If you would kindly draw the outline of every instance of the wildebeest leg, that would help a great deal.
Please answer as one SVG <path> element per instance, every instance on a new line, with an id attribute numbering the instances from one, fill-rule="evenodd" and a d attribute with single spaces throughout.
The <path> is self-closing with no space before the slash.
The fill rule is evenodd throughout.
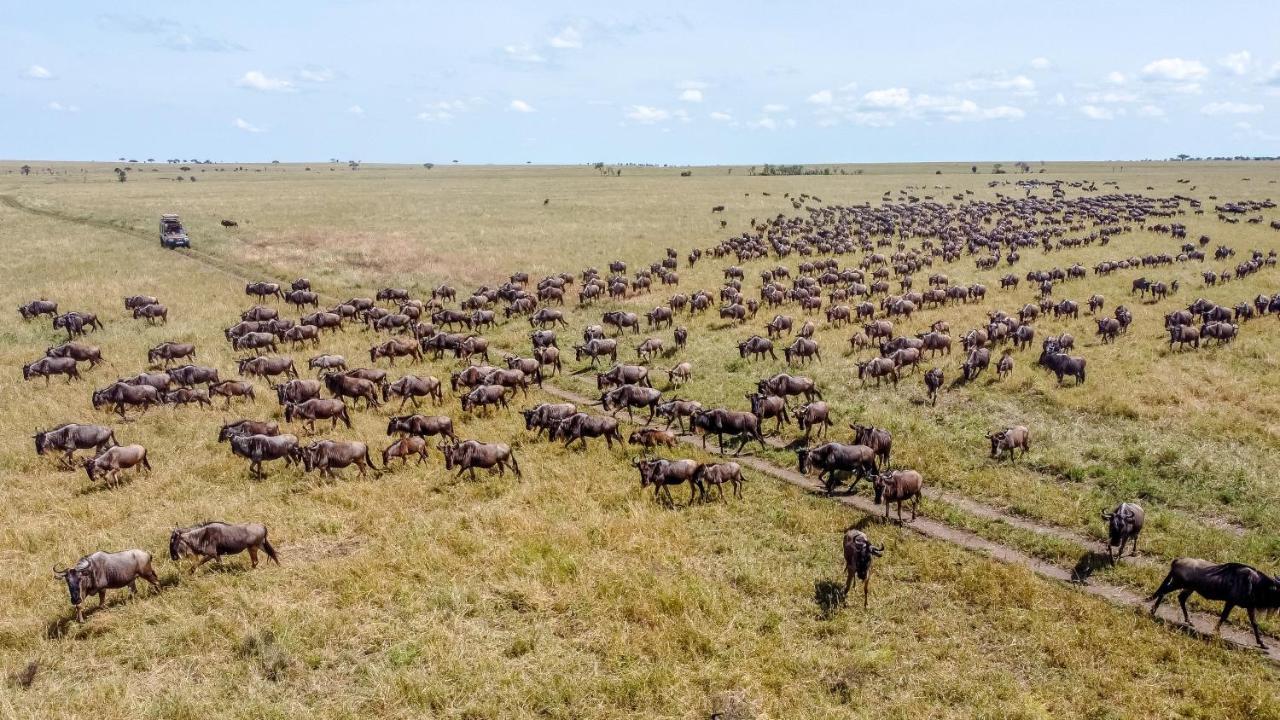
<path id="1" fill-rule="evenodd" d="M 99 601 L 100 599 L 99 608 L 105 607 L 105 603 L 106 593 L 105 589 L 98 591 Z"/>
<path id="2" fill-rule="evenodd" d="M 1190 589 L 1186 589 L 1179 594 L 1178 598 L 1186 624 L 1191 625 L 1188 610 L 1186 604 L 1187 599 L 1192 595 L 1194 591 Z"/>
<path id="3" fill-rule="evenodd" d="M 1220 634 L 1220 630 L 1222 625 L 1227 619 L 1231 611 L 1234 609 L 1235 605 L 1229 601 L 1224 604 L 1223 610 L 1214 628 L 1215 634 Z"/>
<path id="4" fill-rule="evenodd" d="M 249 546 L 247 550 L 251 560 L 251 567 L 255 569 L 258 563 L 257 546 Z"/>
<path id="5" fill-rule="evenodd" d="M 912 506 L 912 517 L 913 523 L 916 519 L 921 496 L 918 494 L 913 497 Z"/>
<path id="6" fill-rule="evenodd" d="M 209 561 L 217 559 L 217 555 L 216 554 L 212 556 L 205 556 L 201 557 L 199 561 L 194 565 L 190 568 L 189 573 L 194 575 L 198 568 Z"/>
<path id="7" fill-rule="evenodd" d="M 1260 648 L 1265 649 L 1267 648 L 1262 639 L 1256 620 L 1255 608 L 1250 607 L 1246 608 L 1249 620 L 1257 643 Z"/>
<path id="8" fill-rule="evenodd" d="M 852 567 L 846 565 L 846 582 L 842 593 L 841 600 L 841 604 L 847 604 L 847 596 L 855 581 L 855 573 Z"/>

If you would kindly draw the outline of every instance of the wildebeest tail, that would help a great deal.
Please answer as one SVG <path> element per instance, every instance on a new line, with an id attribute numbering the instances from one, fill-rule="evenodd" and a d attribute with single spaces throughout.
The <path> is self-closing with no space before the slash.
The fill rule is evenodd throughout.
<path id="1" fill-rule="evenodd" d="M 1158 588 L 1151 596 L 1146 599 L 1147 602 L 1153 601 L 1175 589 L 1174 573 L 1171 569 Z"/>
<path id="2" fill-rule="evenodd" d="M 379 469 L 377 465 L 373 462 L 372 458 L 369 453 L 368 447 L 366 445 L 365 452 L 365 457 L 366 461 L 371 468 L 377 470 Z"/>
<path id="3" fill-rule="evenodd" d="M 512 467 L 514 473 L 517 478 L 522 478 L 522 474 L 516 457 L 513 451 L 510 456 Z"/>
<path id="4" fill-rule="evenodd" d="M 262 547 L 267 556 L 278 565 L 280 564 L 277 553 L 275 549 L 267 538 L 264 538 Z"/>
<path id="5" fill-rule="evenodd" d="M 149 462 L 146 452 L 144 448 L 142 459 L 141 462 L 148 472 L 152 471 L 152 467 Z"/>

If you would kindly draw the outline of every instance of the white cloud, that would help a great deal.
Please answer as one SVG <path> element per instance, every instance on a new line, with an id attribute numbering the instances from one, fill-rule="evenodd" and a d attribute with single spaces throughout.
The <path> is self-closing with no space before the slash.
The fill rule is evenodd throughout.
<path id="1" fill-rule="evenodd" d="M 1066 99 L 1064 93 L 1059 92 L 1050 100 L 1050 104 L 1057 106 L 1064 106 L 1066 103 Z"/>
<path id="2" fill-rule="evenodd" d="M 1117 85 L 1121 85 L 1126 83 L 1128 79 L 1124 74 L 1118 71 L 1111 71 L 1106 77 L 1107 82 Z"/>
<path id="3" fill-rule="evenodd" d="M 236 128 L 249 133 L 259 133 L 264 132 L 264 129 L 256 126 L 248 122 L 241 118 L 236 118 L 232 124 Z"/>
<path id="4" fill-rule="evenodd" d="M 525 101 L 518 99 L 512 99 L 509 105 L 509 109 L 522 113 L 530 113 L 535 112 L 535 108 Z"/>
<path id="5" fill-rule="evenodd" d="M 80 108 L 73 104 L 65 105 L 57 101 L 51 101 L 48 106 L 51 110 L 63 112 L 69 112 L 74 113 L 79 112 Z"/>
<path id="6" fill-rule="evenodd" d="M 37 79 L 41 80 L 50 79 L 54 77 L 51 71 L 41 65 L 33 64 L 28 67 L 24 73 L 24 77 L 31 79 Z"/>
<path id="7" fill-rule="evenodd" d="M 1012 91 L 1018 94 L 1028 95 L 1034 93 L 1036 87 L 1034 81 L 1024 75 L 1017 75 L 1012 77 L 998 77 L 976 78 L 954 85 L 955 89 L 963 91 L 980 91 L 1001 90 Z"/>
<path id="8" fill-rule="evenodd" d="M 850 114 L 849 119 L 857 125 L 869 127 L 892 127 L 895 123 L 894 119 L 887 113 L 881 112 L 855 112 Z"/>
<path id="9" fill-rule="evenodd" d="M 826 105 L 830 105 L 833 100 L 833 94 L 831 90 L 827 89 L 823 89 L 808 96 L 806 101 L 813 104 Z"/>
<path id="10" fill-rule="evenodd" d="M 707 89 L 708 85 L 706 82 L 695 80 L 685 80 L 678 84 L 678 89 L 690 89 L 703 90 Z"/>
<path id="11" fill-rule="evenodd" d="M 335 75 L 334 71 L 328 68 L 306 68 L 298 72 L 298 78 L 306 82 L 321 83 L 328 82 L 334 79 Z"/>
<path id="12" fill-rule="evenodd" d="M 1044 70 L 1049 68 L 1052 64 L 1048 58 L 1042 57 L 1035 57 L 1030 62 L 1031 67 L 1038 70 Z"/>
<path id="13" fill-rule="evenodd" d="M 632 105 L 625 115 L 626 118 L 642 124 L 653 124 L 663 122 L 670 119 L 671 115 L 668 111 L 656 107 L 641 105 Z"/>
<path id="14" fill-rule="evenodd" d="M 1280 86 L 1280 61 L 1271 66 L 1267 76 L 1264 81 L 1265 84 L 1275 86 Z"/>
<path id="15" fill-rule="evenodd" d="M 703 92 L 698 89 L 694 89 L 690 88 L 685 90 L 680 94 L 679 99 L 686 102 L 703 102 Z"/>
<path id="16" fill-rule="evenodd" d="M 766 113 L 779 113 L 784 112 L 788 109 L 786 105 L 775 103 L 771 103 L 763 106 L 762 110 Z"/>
<path id="17" fill-rule="evenodd" d="M 542 63 L 546 62 L 546 58 L 527 44 L 506 45 L 503 50 L 507 58 L 516 62 L 534 64 Z"/>
<path id="18" fill-rule="evenodd" d="M 1085 96 L 1085 102 L 1092 104 L 1109 104 L 1137 102 L 1139 98 L 1136 93 L 1125 91 L 1106 91 L 1091 93 Z"/>
<path id="19" fill-rule="evenodd" d="M 907 106 L 911 101 L 909 89 L 904 88 L 890 88 L 870 91 L 863 95 L 863 104 L 875 108 L 899 108 Z"/>
<path id="20" fill-rule="evenodd" d="M 1200 80 L 1208 74 L 1207 68 L 1199 61 L 1180 58 L 1163 58 L 1149 63 L 1142 68 L 1141 72 L 1144 78 L 1151 80 L 1182 82 L 1188 82 Z"/>
<path id="21" fill-rule="evenodd" d="M 241 87 L 260 91 L 277 92 L 293 92 L 295 89 L 292 82 L 284 79 L 269 77 L 260 71 L 252 70 L 245 73 L 236 84 Z"/>
<path id="22" fill-rule="evenodd" d="M 714 111 L 709 114 L 710 119 L 721 122 L 732 121 L 732 115 L 726 112 L 718 111 Z"/>
<path id="23" fill-rule="evenodd" d="M 1110 120 L 1117 116 L 1117 111 L 1109 108 L 1092 105 L 1084 105 L 1079 108 L 1080 112 L 1090 119 L 1097 120 Z M 1122 110 L 1118 113 L 1123 114 Z"/>
<path id="24" fill-rule="evenodd" d="M 582 47 L 582 37 L 580 32 L 573 26 L 566 26 L 560 33 L 550 39 L 548 43 L 551 47 L 561 49 L 578 49 Z"/>
<path id="25" fill-rule="evenodd" d="M 358 105 L 353 105 L 348 108 L 347 112 L 358 116 L 362 116 L 365 114 L 365 110 L 361 106 L 357 104 Z"/>
<path id="26" fill-rule="evenodd" d="M 1161 118 L 1165 116 L 1165 111 L 1160 107 L 1153 105 L 1144 105 L 1137 110 L 1137 114 L 1142 117 Z"/>
<path id="27" fill-rule="evenodd" d="M 1250 67 L 1252 59 L 1250 51 L 1245 50 L 1233 53 L 1231 53 L 1218 60 L 1218 64 L 1228 69 L 1233 73 L 1237 75 L 1242 75 L 1246 74 Z"/>
<path id="28" fill-rule="evenodd" d="M 1200 113 L 1213 116 L 1220 115 L 1245 114 L 1252 114 L 1261 113 L 1264 109 L 1262 105 L 1258 104 L 1250 104 L 1228 101 L 1221 101 L 1207 104 L 1201 107 Z"/>
<path id="29" fill-rule="evenodd" d="M 427 122 L 446 122 L 454 118 L 454 114 L 445 110 L 434 109 L 420 112 L 415 115 L 415 119 Z"/>
<path id="30" fill-rule="evenodd" d="M 771 130 L 771 131 L 776 129 L 778 125 L 777 121 L 773 118 L 769 117 L 763 117 L 755 121 L 749 123 L 750 127 L 761 129 Z"/>

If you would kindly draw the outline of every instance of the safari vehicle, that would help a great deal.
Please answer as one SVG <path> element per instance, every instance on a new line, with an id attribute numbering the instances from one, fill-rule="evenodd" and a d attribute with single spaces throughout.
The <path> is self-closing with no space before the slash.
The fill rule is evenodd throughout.
<path id="1" fill-rule="evenodd" d="M 181 247 L 191 248 L 190 240 L 177 214 L 165 214 L 160 217 L 159 229 L 160 243 L 162 247 L 169 249 Z"/>

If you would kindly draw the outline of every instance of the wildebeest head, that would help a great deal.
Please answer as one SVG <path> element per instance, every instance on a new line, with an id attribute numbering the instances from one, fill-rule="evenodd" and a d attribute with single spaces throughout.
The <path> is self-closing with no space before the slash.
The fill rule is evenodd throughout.
<path id="1" fill-rule="evenodd" d="M 882 502 L 884 491 L 886 487 L 893 477 L 892 471 L 873 476 L 874 497 L 874 501 L 877 505 Z"/>
<path id="2" fill-rule="evenodd" d="M 185 549 L 186 541 L 183 532 L 180 528 L 174 528 L 171 534 L 169 545 L 169 555 L 172 561 L 178 561 Z"/>
<path id="3" fill-rule="evenodd" d="M 89 576 L 89 562 L 86 557 L 75 564 L 72 568 L 61 570 L 55 565 L 53 569 L 55 578 L 66 581 L 71 604 L 77 606 L 81 604 L 84 594 L 82 590 L 82 581 Z"/>
<path id="4" fill-rule="evenodd" d="M 87 458 L 82 462 L 91 483 L 96 482 L 96 477 L 95 473 L 96 467 L 96 458 Z"/>
<path id="5" fill-rule="evenodd" d="M 997 457 L 999 451 L 998 449 L 1005 439 L 1006 435 L 1006 431 L 1002 430 L 997 432 L 990 432 L 986 434 L 986 438 L 991 442 L 991 457 Z"/>
<path id="6" fill-rule="evenodd" d="M 809 456 L 812 450 L 808 448 L 801 448 L 796 450 L 798 462 L 798 471 L 802 474 L 807 472 Z"/>
<path id="7" fill-rule="evenodd" d="M 37 430 L 33 437 L 37 454 L 43 455 L 47 447 L 46 440 L 47 432 L 43 430 Z"/>

